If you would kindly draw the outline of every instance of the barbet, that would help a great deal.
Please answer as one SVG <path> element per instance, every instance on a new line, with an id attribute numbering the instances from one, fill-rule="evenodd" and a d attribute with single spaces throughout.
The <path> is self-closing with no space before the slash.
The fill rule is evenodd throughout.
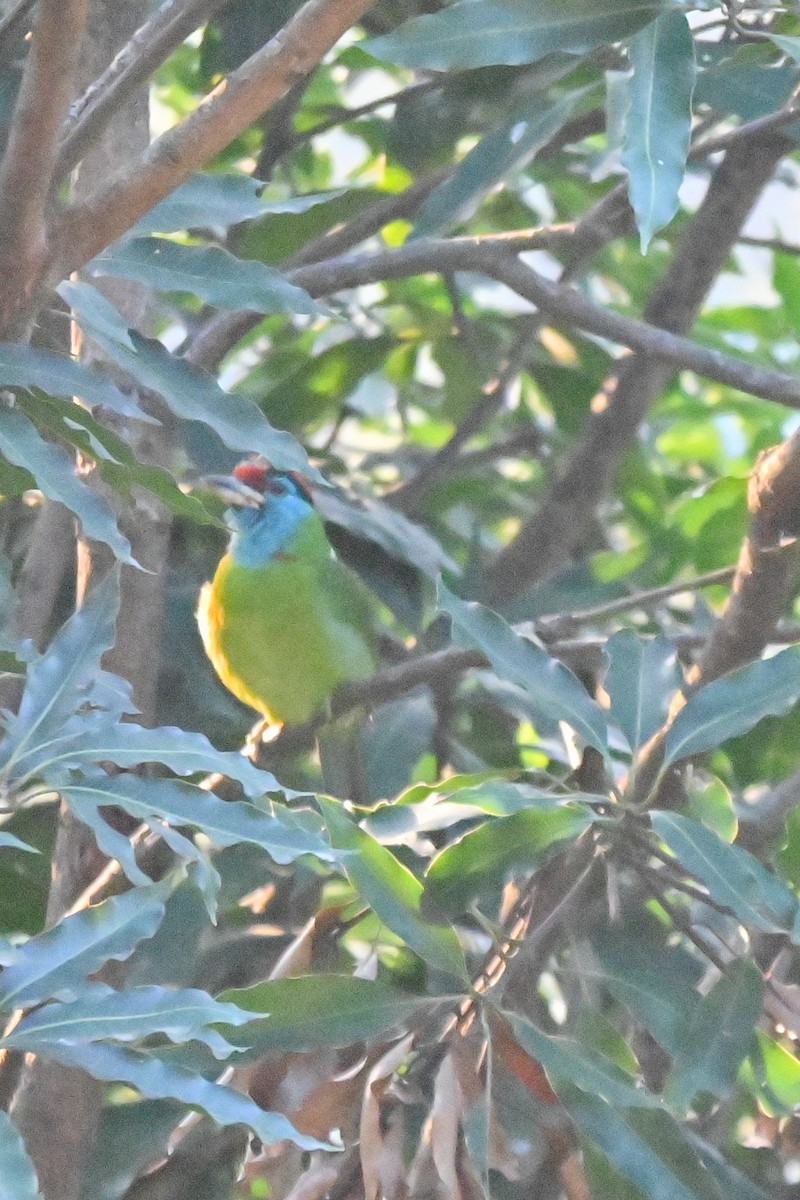
<path id="1" fill-rule="evenodd" d="M 336 559 L 306 485 L 299 476 L 253 462 L 243 462 L 230 477 L 214 479 L 215 489 L 231 503 L 225 517 L 233 533 L 212 581 L 202 588 L 197 617 L 205 649 L 220 679 L 236 697 L 262 714 L 272 727 L 305 722 L 322 710 L 339 684 L 372 674 L 376 661 L 368 596 L 359 579 L 342 563 Z"/>

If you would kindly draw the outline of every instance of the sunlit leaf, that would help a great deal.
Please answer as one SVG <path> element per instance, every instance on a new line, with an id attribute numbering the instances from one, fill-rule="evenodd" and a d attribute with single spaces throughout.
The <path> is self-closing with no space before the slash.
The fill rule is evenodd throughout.
<path id="1" fill-rule="evenodd" d="M 334 848 L 345 852 L 344 865 L 350 881 L 381 921 L 432 966 L 460 977 L 464 977 L 465 967 L 463 952 L 454 931 L 426 921 L 421 910 L 422 884 L 393 854 L 357 826 L 345 813 L 340 803 L 321 797 L 320 802 Z"/>
<path id="2" fill-rule="evenodd" d="M 490 820 L 443 850 L 434 858 L 426 876 L 423 908 L 427 912 L 441 918 L 453 918 L 466 910 L 473 899 L 485 891 L 493 892 L 500 889 L 511 871 L 529 869 L 545 860 L 551 848 L 568 839 L 574 839 L 592 823 L 594 814 L 582 806 L 571 804 L 546 808 L 530 808 L 512 815 Z"/>

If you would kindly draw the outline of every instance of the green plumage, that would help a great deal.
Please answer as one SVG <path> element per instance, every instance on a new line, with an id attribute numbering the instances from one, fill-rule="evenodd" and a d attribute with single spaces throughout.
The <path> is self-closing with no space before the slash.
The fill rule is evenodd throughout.
<path id="1" fill-rule="evenodd" d="M 368 598 L 357 577 L 334 557 L 321 520 L 311 506 L 289 539 L 261 565 L 244 565 L 232 552 L 223 556 L 212 582 L 203 588 L 197 615 L 205 648 L 222 682 L 242 701 L 263 714 L 272 724 L 294 724 L 306 721 L 322 708 L 340 683 L 372 674 L 375 662 Z"/>

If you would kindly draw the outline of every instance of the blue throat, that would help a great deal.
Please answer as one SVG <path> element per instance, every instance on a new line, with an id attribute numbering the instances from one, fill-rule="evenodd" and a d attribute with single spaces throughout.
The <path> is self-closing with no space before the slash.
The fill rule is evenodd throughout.
<path id="1" fill-rule="evenodd" d="M 286 493 L 279 495 L 266 493 L 264 505 L 258 509 L 248 508 L 230 508 L 225 515 L 226 522 L 232 530 L 229 551 L 237 565 L 253 568 L 265 566 L 276 554 L 290 545 L 303 522 L 311 516 L 313 509 L 307 498 L 298 491 L 293 481 L 286 480 Z"/>

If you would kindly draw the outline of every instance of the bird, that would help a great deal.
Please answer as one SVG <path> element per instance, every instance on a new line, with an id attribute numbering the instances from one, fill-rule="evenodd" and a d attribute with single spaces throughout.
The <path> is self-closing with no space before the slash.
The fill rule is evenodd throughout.
<path id="1" fill-rule="evenodd" d="M 276 469 L 268 463 L 242 461 L 229 476 L 207 476 L 206 484 L 231 505 L 224 515 L 231 532 L 229 544 L 212 579 L 201 590 L 196 616 L 205 650 L 220 680 L 238 699 L 260 713 L 272 731 L 309 721 L 324 709 L 338 685 L 371 675 L 376 667 L 376 646 L 368 591 L 354 573 L 335 556 L 305 480 L 296 472 Z"/>

